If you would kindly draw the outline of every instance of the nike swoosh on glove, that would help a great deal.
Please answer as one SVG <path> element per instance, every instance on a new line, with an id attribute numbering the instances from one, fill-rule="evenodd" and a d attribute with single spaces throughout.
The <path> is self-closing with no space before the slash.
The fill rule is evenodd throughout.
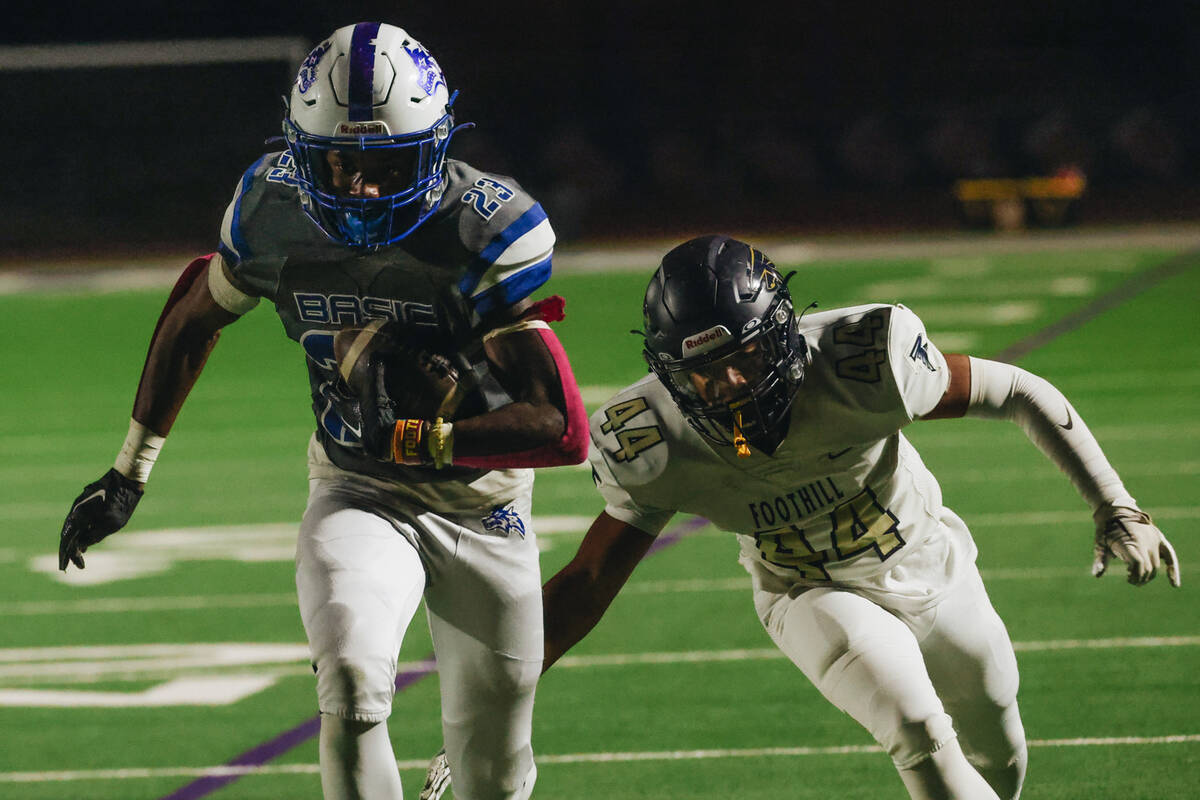
<path id="1" fill-rule="evenodd" d="M 59 550 L 59 569 L 65 571 L 71 562 L 79 569 L 84 569 L 83 553 L 90 547 L 123 527 L 128 521 L 143 494 L 143 486 L 114 469 L 110 470 L 98 480 L 87 485 L 73 503 L 61 530 Z"/>

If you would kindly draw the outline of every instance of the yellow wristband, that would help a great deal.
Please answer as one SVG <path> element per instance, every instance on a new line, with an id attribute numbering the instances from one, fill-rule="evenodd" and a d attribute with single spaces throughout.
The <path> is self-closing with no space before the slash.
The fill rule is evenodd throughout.
<path id="1" fill-rule="evenodd" d="M 433 464 L 436 469 L 441 469 L 451 464 L 453 445 L 453 423 L 444 422 L 442 418 L 438 417 L 431 426 L 429 437 L 429 450 L 433 460 Z"/>

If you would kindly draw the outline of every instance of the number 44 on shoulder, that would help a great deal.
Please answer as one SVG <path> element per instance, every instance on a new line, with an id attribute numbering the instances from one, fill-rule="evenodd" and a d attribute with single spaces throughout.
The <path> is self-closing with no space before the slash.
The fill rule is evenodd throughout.
<path id="1" fill-rule="evenodd" d="M 614 404 L 605 410 L 606 420 L 601 427 L 601 433 L 614 435 L 619 448 L 611 454 L 619 463 L 632 461 L 645 451 L 664 440 L 658 425 L 640 426 L 630 426 L 628 423 L 648 409 L 648 405 L 645 399 L 640 396 Z"/>

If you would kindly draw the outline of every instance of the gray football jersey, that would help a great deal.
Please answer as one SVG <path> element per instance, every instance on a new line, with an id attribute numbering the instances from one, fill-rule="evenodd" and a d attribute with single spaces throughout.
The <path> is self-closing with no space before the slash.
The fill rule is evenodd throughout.
<path id="1" fill-rule="evenodd" d="M 318 437 L 331 461 L 341 468 L 408 482 L 472 478 L 478 471 L 452 468 L 439 471 L 383 464 L 364 454 L 358 441 L 359 420 L 358 402 L 344 391 L 337 378 L 332 341 L 336 330 L 378 317 L 399 321 L 410 338 L 460 354 L 462 368 L 471 370 L 490 391 L 477 391 L 463 403 L 462 415 L 481 412 L 507 400 L 486 373 L 478 327 L 480 316 L 527 298 L 550 277 L 554 233 L 541 206 L 509 177 L 487 174 L 459 161 L 447 161 L 445 190 L 438 208 L 424 224 L 398 244 L 373 250 L 359 250 L 331 241 L 302 209 L 289 152 L 275 152 L 265 156 L 244 173 L 222 223 L 220 250 L 229 282 L 242 292 L 272 301 L 288 336 L 300 344 L 306 356 Z"/>
<path id="2" fill-rule="evenodd" d="M 710 444 L 689 425 L 660 381 L 653 374 L 621 391 L 592 416 L 590 460 L 609 515 L 656 535 L 677 510 L 705 517 L 721 529 L 738 534 L 744 554 L 780 576 L 811 584 L 876 575 L 901 559 L 907 548 L 939 535 L 942 491 L 900 429 L 935 408 L 950 380 L 943 355 L 931 343 L 918 317 L 903 306 L 869 305 L 816 313 L 803 317 L 802 330 L 813 354 L 804 381 L 793 405 L 787 437 L 772 456 L 756 450 L 747 458 L 738 457 L 733 447 Z"/>

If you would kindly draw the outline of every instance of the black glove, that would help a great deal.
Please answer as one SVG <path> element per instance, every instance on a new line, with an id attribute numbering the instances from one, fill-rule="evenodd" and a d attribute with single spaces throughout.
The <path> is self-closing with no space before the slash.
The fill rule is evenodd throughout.
<path id="1" fill-rule="evenodd" d="M 142 487 L 135 481 L 126 477 L 114 469 L 110 470 L 98 480 L 87 485 L 75 500 L 62 527 L 59 550 L 59 569 L 65 571 L 70 563 L 74 563 L 79 570 L 84 568 L 83 551 L 121 528 L 127 523 L 143 493 Z"/>
<path id="2" fill-rule="evenodd" d="M 360 441 L 365 452 L 379 461 L 392 461 L 392 446 L 395 427 L 397 421 L 395 404 L 389 394 L 386 385 L 386 368 L 382 357 L 373 355 L 365 371 L 366 386 L 362 388 L 360 397 L 361 425 Z"/>

